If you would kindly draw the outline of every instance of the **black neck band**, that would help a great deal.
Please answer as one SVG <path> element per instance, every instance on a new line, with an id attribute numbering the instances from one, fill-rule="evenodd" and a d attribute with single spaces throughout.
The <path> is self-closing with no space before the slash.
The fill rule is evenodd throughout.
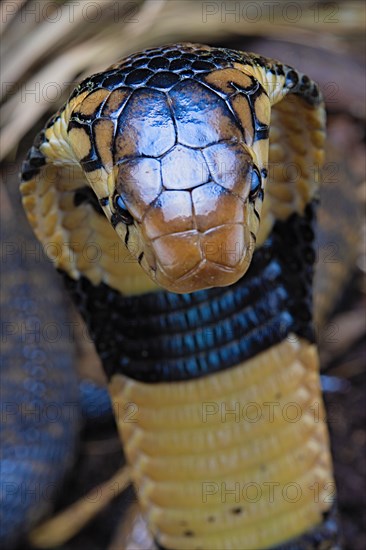
<path id="1" fill-rule="evenodd" d="M 263 246 L 255 252 L 249 270 L 241 280 L 229 287 L 211 289 L 183 295 L 162 291 L 127 297 L 103 284 L 94 287 L 85 277 L 77 281 L 67 277 L 67 284 L 87 324 L 108 376 L 119 372 L 134 379 L 150 383 L 185 380 L 203 376 L 231 367 L 284 340 L 290 332 L 313 341 L 312 314 L 312 281 L 315 256 L 313 243 L 314 237 L 312 226 L 314 215 L 314 206 L 309 205 L 303 217 L 294 214 L 285 222 L 277 222 L 270 237 Z"/>

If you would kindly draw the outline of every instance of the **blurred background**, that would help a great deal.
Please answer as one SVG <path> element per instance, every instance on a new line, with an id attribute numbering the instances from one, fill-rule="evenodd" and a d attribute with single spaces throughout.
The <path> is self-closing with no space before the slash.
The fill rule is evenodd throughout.
<path id="1" fill-rule="evenodd" d="M 0 119 L 1 197 L 1 217 L 15 243 L 21 238 L 34 243 L 21 208 L 18 187 L 19 167 L 35 137 L 46 121 L 67 99 L 78 82 L 90 74 L 103 70 L 124 56 L 139 50 L 171 42 L 190 41 L 256 52 L 294 66 L 318 82 L 326 100 L 328 119 L 327 158 L 323 173 L 322 208 L 317 248 L 316 315 L 326 401 L 338 489 L 340 514 L 346 548 L 356 550 L 366 548 L 365 519 L 366 442 L 365 377 L 365 227 L 363 213 L 365 202 L 365 3 L 361 1 L 315 2 L 288 2 L 279 0 L 235 2 L 175 0 L 118 1 L 114 0 L 74 1 L 4 0 L 1 4 L 1 64 L 2 70 Z M 66 474 L 43 514 L 50 515 L 66 508 L 96 486 L 110 479 L 123 463 L 123 457 L 106 395 L 98 390 L 106 384 L 99 360 L 76 312 L 65 297 L 66 316 L 75 324 L 75 337 L 71 343 L 76 354 L 75 365 L 80 379 L 79 390 L 86 402 L 87 414 L 82 414 L 76 432 L 76 442 Z M 77 534 L 57 546 L 65 550 L 148 548 L 141 525 L 137 523 L 134 541 L 128 539 L 131 527 L 138 519 L 134 505 L 135 499 L 131 487 L 121 494 L 111 487 L 104 490 L 117 495 Z M 17 546 L 33 548 L 31 544 L 22 540 Z M 25 269 L 20 263 L 15 269 Z"/>

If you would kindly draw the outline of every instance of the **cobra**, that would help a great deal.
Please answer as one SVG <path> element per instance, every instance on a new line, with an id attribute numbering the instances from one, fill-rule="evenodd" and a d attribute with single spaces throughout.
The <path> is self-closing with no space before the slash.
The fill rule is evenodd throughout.
<path id="1" fill-rule="evenodd" d="M 312 323 L 313 228 L 325 134 L 325 116 L 323 103 L 317 84 L 291 67 L 254 54 L 184 42 L 139 52 L 82 82 L 37 138 L 23 166 L 21 190 L 27 217 L 64 278 L 86 320 L 108 376 L 120 432 L 140 504 L 158 548 L 168 549 L 302 548 L 321 544 L 331 548 L 337 536 L 332 493 L 334 483 L 318 373 L 318 360 Z M 131 423 L 119 412 L 132 403 L 135 411 Z M 243 417 L 251 403 L 256 416 Z M 248 492 L 251 485 L 258 491 L 255 499 Z"/>

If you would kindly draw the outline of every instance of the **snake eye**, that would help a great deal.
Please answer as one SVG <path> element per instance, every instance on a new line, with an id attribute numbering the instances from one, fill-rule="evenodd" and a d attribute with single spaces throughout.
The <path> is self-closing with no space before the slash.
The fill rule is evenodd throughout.
<path id="1" fill-rule="evenodd" d="M 116 195 L 114 201 L 115 206 L 116 210 L 117 213 L 125 224 L 129 225 L 133 224 L 133 218 L 129 211 L 128 210 L 121 196 L 120 195 Z"/>
<path id="2" fill-rule="evenodd" d="M 249 194 L 249 197 L 252 201 L 256 198 L 258 194 L 261 189 L 261 177 L 259 172 L 257 168 L 253 167 L 251 179 L 251 186 Z"/>

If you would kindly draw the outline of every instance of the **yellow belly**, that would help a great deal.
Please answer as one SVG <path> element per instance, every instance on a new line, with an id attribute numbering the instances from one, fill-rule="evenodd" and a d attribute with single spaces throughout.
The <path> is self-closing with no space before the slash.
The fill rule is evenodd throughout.
<path id="1" fill-rule="evenodd" d="M 161 546 L 171 549 L 257 549 L 270 547 L 303 533 L 322 522 L 322 513 L 331 507 L 334 488 L 330 454 L 318 373 L 318 360 L 315 346 L 294 336 L 236 367 L 196 380 L 168 383 L 146 384 L 118 375 L 114 376 L 110 386 L 116 417 L 139 500 L 152 533 Z"/>

